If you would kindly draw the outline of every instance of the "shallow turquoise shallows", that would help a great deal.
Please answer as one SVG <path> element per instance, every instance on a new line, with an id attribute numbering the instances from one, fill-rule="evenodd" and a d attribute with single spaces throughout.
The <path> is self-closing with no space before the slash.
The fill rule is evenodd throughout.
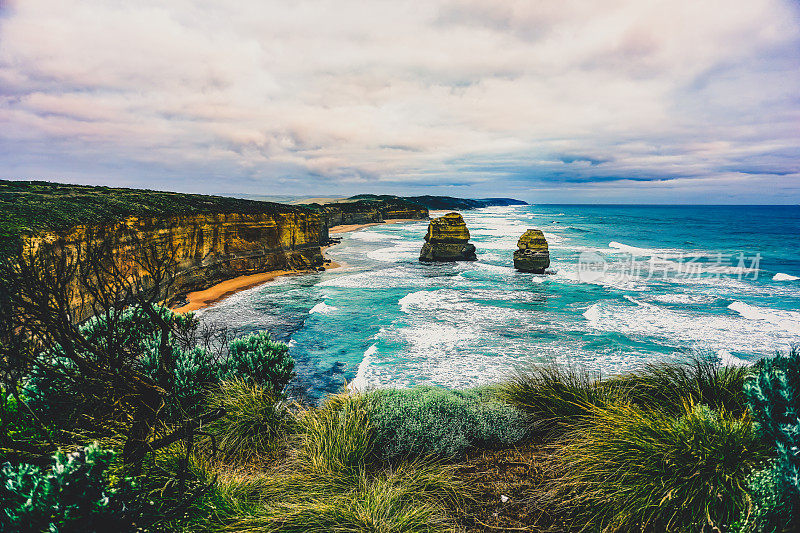
<path id="1" fill-rule="evenodd" d="M 477 263 L 423 264 L 417 262 L 428 222 L 379 225 L 343 235 L 343 241 L 328 253 L 347 267 L 324 273 L 285 277 L 232 296 L 199 313 L 203 320 L 225 324 L 237 334 L 264 329 L 290 345 L 299 375 L 292 386 L 316 400 L 348 383 L 359 389 L 427 383 L 459 388 L 499 381 L 523 363 L 554 360 L 610 374 L 697 351 L 718 355 L 723 361 L 743 364 L 800 342 L 800 206 L 536 206 L 486 208 L 463 213 L 478 253 Z M 552 251 L 550 273 L 540 275 L 515 272 L 512 259 L 518 237 L 528 228 L 543 229 Z"/>

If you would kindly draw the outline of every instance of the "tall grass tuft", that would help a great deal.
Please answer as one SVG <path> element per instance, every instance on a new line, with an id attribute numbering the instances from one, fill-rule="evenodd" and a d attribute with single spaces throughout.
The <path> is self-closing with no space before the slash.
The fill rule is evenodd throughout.
<path id="1" fill-rule="evenodd" d="M 616 391 L 604 385 L 597 375 L 583 368 L 563 367 L 556 364 L 536 365 L 518 370 L 500 389 L 500 397 L 527 415 L 533 433 L 548 435 L 561 434 L 579 425 L 585 418 L 594 406 L 601 406 L 617 400 L 618 396 Z"/>
<path id="2" fill-rule="evenodd" d="M 749 497 L 744 488 L 748 474 L 766 459 L 768 451 L 753 429 L 748 414 L 736 416 L 724 410 L 714 410 L 702 404 L 685 404 L 678 416 L 658 410 L 646 410 L 632 403 L 621 403 L 592 407 L 590 421 L 560 452 L 560 475 L 555 481 L 555 489 L 548 496 L 551 501 L 572 513 L 574 524 L 609 531 L 644 530 L 665 531 L 699 531 L 705 524 L 724 530 L 749 508 Z"/>
<path id="3" fill-rule="evenodd" d="M 353 480 L 364 470 L 368 456 L 372 453 L 374 446 L 374 435 L 363 397 L 359 395 L 340 395 L 329 398 L 321 408 L 306 411 L 300 418 L 302 436 L 301 448 L 298 455 L 299 466 L 306 473 L 339 480 Z"/>
<path id="4" fill-rule="evenodd" d="M 740 415 L 747 411 L 747 398 L 744 391 L 744 383 L 753 370 L 745 366 L 723 366 L 716 356 L 695 355 L 685 361 L 669 362 L 661 362 L 650 364 L 642 370 L 615 377 L 607 381 L 607 386 L 618 387 L 632 401 L 644 407 L 654 407 L 676 413 L 681 412 L 685 401 L 704 404 L 716 409 L 723 408 L 731 414 Z"/>
<path id="5" fill-rule="evenodd" d="M 256 463 L 275 458 L 277 452 L 285 447 L 287 439 L 295 429 L 296 423 L 285 402 L 278 400 L 271 390 L 250 380 L 234 379 L 222 383 L 210 398 L 209 403 L 211 408 L 223 408 L 226 415 L 207 426 L 206 431 L 214 436 L 222 461 L 235 463 Z M 211 442 L 208 438 L 203 444 L 210 446 Z"/>

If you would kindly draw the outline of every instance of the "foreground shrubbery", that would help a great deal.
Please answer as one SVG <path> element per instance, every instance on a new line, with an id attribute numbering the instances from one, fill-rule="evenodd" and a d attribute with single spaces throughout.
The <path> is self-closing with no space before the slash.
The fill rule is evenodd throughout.
<path id="1" fill-rule="evenodd" d="M 109 470 L 114 457 L 112 452 L 103 450 L 95 444 L 69 454 L 58 452 L 47 469 L 25 464 L 16 466 L 6 463 L 0 470 L 0 531 L 47 531 L 60 533 L 106 531 L 115 528 L 126 528 L 120 489 L 110 487 Z"/>
<path id="2" fill-rule="evenodd" d="M 79 327 L 88 347 L 104 343 L 111 329 L 114 333 L 117 351 L 127 354 L 137 354 L 135 365 L 140 372 L 169 392 L 164 410 L 169 418 L 177 418 L 183 415 L 194 416 L 203 408 L 205 395 L 224 380 L 235 378 L 247 379 L 266 387 L 275 395 L 279 395 L 292 376 L 294 362 L 288 355 L 288 346 L 272 341 L 266 331 L 231 340 L 223 353 L 214 352 L 209 346 L 197 345 L 191 340 L 199 324 L 193 316 L 176 314 L 164 307 L 157 308 L 160 318 L 171 325 L 172 331 L 167 341 L 167 357 L 164 352 L 159 328 L 141 308 L 131 307 L 110 323 L 105 317 L 94 317 Z M 85 390 L 72 379 L 73 374 L 80 371 L 72 360 L 63 356 L 64 348 L 57 346 L 53 351 L 42 355 L 42 364 L 61 369 L 54 378 L 52 372 L 46 374 L 34 366 L 24 385 L 24 394 L 33 408 L 44 414 L 45 418 L 65 427 L 79 425 L 90 415 L 94 420 L 110 413 L 107 405 L 89 405 Z M 105 352 L 87 349 L 82 356 L 86 361 L 102 365 L 98 358 L 105 356 Z"/>
<path id="3" fill-rule="evenodd" d="M 339 531 L 343 532 L 380 531 L 416 532 L 451 531 L 456 524 L 447 512 L 447 505 L 458 500 L 462 491 L 449 468 L 431 461 L 400 461 L 390 464 L 381 464 L 375 461 L 378 445 L 365 399 L 360 396 L 339 396 L 331 398 L 323 407 L 297 413 L 297 449 L 272 468 L 253 473 L 216 472 L 213 464 L 200 465 L 206 476 L 219 476 L 216 491 L 198 505 L 212 508 L 221 528 L 227 531 Z"/>
<path id="4" fill-rule="evenodd" d="M 546 524 L 552 529 L 599 531 L 696 531 L 711 527 L 723 532 L 774 532 L 790 524 L 797 510 L 797 440 L 800 357 L 797 353 L 764 362 L 754 368 L 726 368 L 711 360 L 655 365 L 633 374 L 601 380 L 584 371 L 550 366 L 530 368 L 500 387 L 454 391 L 430 386 L 330 396 L 320 407 L 303 408 L 286 402 L 281 393 L 292 367 L 284 347 L 259 334 L 236 342 L 225 358 L 177 358 L 175 396 L 198 402 L 194 405 L 175 403 L 172 409 L 220 412 L 191 439 L 179 439 L 147 457 L 140 472 L 132 472 L 133 483 L 123 482 L 113 455 L 91 446 L 83 455 L 58 455 L 52 468 L 4 465 L 0 502 L 7 510 L 0 530 L 100 531 L 111 518 L 151 531 L 456 531 L 465 524 L 485 531 L 482 521 L 461 516 L 472 489 L 455 476 L 457 466 L 473 451 L 517 445 L 542 452 L 549 460 L 526 495 L 531 515 L 544 509 L 559 520 Z M 48 389 L 54 402 L 69 402 L 71 391 L 38 384 L 32 407 L 47 415 Z M 39 438 L 19 421 L 0 421 L 19 438 Z M 4 394 L 3 416 L 23 416 L 13 397 Z M 150 366 L 147 335 L 136 341 L 144 352 L 143 367 Z M 174 353 L 192 353 L 176 337 Z M 744 406 L 749 398 L 757 425 Z M 95 335 L 100 321 L 86 335 Z M 118 446 L 110 435 L 108 446 Z"/>
<path id="5" fill-rule="evenodd" d="M 526 428 L 520 412 L 497 399 L 494 390 L 484 388 L 456 391 L 436 387 L 423 386 L 406 390 L 388 389 L 375 391 L 365 395 L 365 400 L 374 432 L 378 455 L 387 460 L 400 457 L 434 455 L 442 457 L 460 457 L 470 448 L 506 446 L 520 441 L 526 435 Z"/>
<path id="6" fill-rule="evenodd" d="M 761 471 L 755 473 L 748 482 L 755 501 L 753 516 L 743 521 L 744 526 L 764 531 L 793 530 L 800 526 L 800 351 L 794 347 L 786 357 L 778 356 L 760 361 L 756 366 L 756 371 L 747 381 L 745 388 L 758 429 L 776 447 L 777 458 Z"/>
<path id="7" fill-rule="evenodd" d="M 743 489 L 747 476 L 767 458 L 768 449 L 754 431 L 747 414 L 738 416 L 700 404 L 684 404 L 682 413 L 675 415 L 658 410 L 649 410 L 626 402 L 591 408 L 591 420 L 560 451 L 561 458 L 551 504 L 564 507 L 571 513 L 575 524 L 590 524 L 594 529 L 615 531 L 637 524 L 649 531 L 699 531 L 707 524 L 723 531 L 749 509 L 749 497 Z"/>
<path id="8" fill-rule="evenodd" d="M 682 361 L 650 364 L 641 370 L 603 379 L 585 369 L 553 365 L 539 365 L 523 369 L 501 387 L 500 393 L 504 399 L 527 415 L 532 431 L 540 436 L 554 437 L 581 425 L 591 413 L 592 408 L 611 405 L 623 401 L 647 408 L 656 408 L 676 414 L 682 413 L 686 401 L 722 409 L 739 416 L 747 410 L 747 400 L 743 388 L 745 380 L 750 371 L 747 367 L 730 367 L 722 365 L 716 357 L 702 357 L 698 356 Z"/>

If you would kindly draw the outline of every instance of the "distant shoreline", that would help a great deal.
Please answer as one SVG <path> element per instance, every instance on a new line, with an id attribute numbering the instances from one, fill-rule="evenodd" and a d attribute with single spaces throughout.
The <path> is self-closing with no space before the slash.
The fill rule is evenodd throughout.
<path id="1" fill-rule="evenodd" d="M 425 219 L 386 219 L 385 221 L 381 222 L 358 224 L 354 224 L 333 226 L 329 228 L 329 234 L 340 234 L 355 231 L 369 227 L 386 224 L 391 224 L 409 222 L 419 222 Z"/>

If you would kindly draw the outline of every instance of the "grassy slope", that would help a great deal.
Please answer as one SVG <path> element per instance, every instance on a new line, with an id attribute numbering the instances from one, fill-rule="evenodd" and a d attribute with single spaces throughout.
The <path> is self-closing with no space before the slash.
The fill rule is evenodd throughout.
<path id="1" fill-rule="evenodd" d="M 57 231 L 88 222 L 98 223 L 133 216 L 187 215 L 213 213 L 270 213 L 303 212 L 304 208 L 274 203 L 215 196 L 96 186 L 70 185 L 36 181 L 0 181 L 0 256 L 13 250 L 21 235 L 44 231 Z"/>
<path id="2" fill-rule="evenodd" d="M 114 219 L 134 215 L 142 216 L 153 215 L 211 213 L 268 213 L 302 211 L 296 207 L 273 203 L 214 196 L 134 189 L 93 186 L 69 185 L 45 182 L 0 181 L 0 230 L 6 233 L 16 233 L 28 231 L 65 229 L 80 223 Z"/>

